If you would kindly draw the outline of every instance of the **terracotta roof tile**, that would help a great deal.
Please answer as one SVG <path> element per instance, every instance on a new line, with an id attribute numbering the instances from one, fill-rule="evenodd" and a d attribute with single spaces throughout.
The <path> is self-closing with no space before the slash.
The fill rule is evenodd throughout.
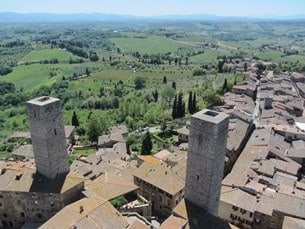
<path id="1" fill-rule="evenodd" d="M 185 185 L 185 169 L 183 169 L 186 165 L 182 166 L 178 172 L 176 168 L 172 168 L 163 163 L 153 165 L 149 163 L 145 162 L 135 171 L 134 176 L 139 178 L 144 181 L 151 184 L 172 195 L 174 195 L 183 189 Z M 179 171 L 184 171 L 184 174 L 179 173 Z"/>

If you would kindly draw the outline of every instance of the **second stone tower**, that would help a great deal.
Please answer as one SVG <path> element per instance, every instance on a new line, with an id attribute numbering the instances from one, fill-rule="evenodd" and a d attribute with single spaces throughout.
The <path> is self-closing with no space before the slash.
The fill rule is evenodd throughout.
<path id="1" fill-rule="evenodd" d="M 228 131 L 229 117 L 225 114 L 205 109 L 195 114 L 191 118 L 188 154 L 185 193 L 185 199 L 204 209 L 210 214 L 217 215 L 219 204 L 220 191 L 221 187 L 221 183 L 223 176 L 224 163 L 225 159 L 227 138 Z"/>

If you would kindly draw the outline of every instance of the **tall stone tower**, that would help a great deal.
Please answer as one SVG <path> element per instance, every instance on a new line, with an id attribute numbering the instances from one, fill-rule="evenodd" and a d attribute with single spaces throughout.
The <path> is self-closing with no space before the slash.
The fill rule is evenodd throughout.
<path id="1" fill-rule="evenodd" d="M 28 115 L 29 119 L 29 124 L 31 132 L 31 136 L 36 166 L 36 172 L 45 176 L 50 179 L 54 179 L 57 175 L 66 174 L 69 172 L 69 165 L 66 145 L 64 125 L 61 110 L 60 99 L 45 96 L 34 99 L 27 102 Z"/>
<path id="2" fill-rule="evenodd" d="M 204 209 L 211 214 L 217 216 L 221 186 L 223 175 L 224 164 L 226 151 L 227 136 L 228 132 L 229 116 L 225 115 L 225 114 L 205 109 L 195 114 L 191 117 L 189 141 L 186 179 L 185 194 L 185 198 L 194 204 Z"/>

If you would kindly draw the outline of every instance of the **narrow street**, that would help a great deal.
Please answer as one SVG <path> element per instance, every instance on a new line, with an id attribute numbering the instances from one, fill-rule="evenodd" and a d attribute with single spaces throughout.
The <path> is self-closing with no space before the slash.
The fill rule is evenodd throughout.
<path id="1" fill-rule="evenodd" d="M 259 122 L 260 108 L 260 80 L 257 80 L 257 95 L 255 103 L 255 107 L 252 115 L 253 122 L 256 128 L 259 126 Z"/>

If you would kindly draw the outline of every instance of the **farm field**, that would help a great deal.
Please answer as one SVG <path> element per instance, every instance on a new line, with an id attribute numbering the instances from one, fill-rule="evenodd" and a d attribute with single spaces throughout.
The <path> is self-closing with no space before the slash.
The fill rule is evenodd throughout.
<path id="1" fill-rule="evenodd" d="M 35 50 L 33 51 L 29 54 L 23 57 L 20 61 L 20 63 L 31 62 L 37 62 L 46 60 L 49 61 L 53 59 L 57 59 L 60 62 L 64 63 L 68 63 L 71 57 L 76 58 L 74 57 L 77 57 L 68 52 L 64 50 L 60 49 L 43 49 L 41 50 Z"/>
<path id="2" fill-rule="evenodd" d="M 39 88 L 39 86 L 44 85 L 50 85 L 55 82 L 61 76 L 59 75 L 58 75 L 54 77 L 50 77 L 50 72 L 54 71 L 55 67 L 54 65 L 48 65 L 34 64 L 32 65 L 23 65 L 17 66 L 15 67 L 13 72 L 7 75 L 0 77 L 0 81 L 6 81 L 14 83 L 17 89 L 21 89 L 22 88 L 27 91 Z M 57 73 L 62 72 L 58 69 L 56 69 Z"/>
<path id="3" fill-rule="evenodd" d="M 158 36 L 149 36 L 151 37 L 143 38 L 112 38 L 110 39 L 113 43 L 124 51 L 127 52 L 138 52 L 142 54 L 162 54 L 170 52 L 176 52 L 181 48 L 190 48 L 193 46 L 183 43 L 181 43 L 177 41 L 171 40 L 167 38 Z"/>

